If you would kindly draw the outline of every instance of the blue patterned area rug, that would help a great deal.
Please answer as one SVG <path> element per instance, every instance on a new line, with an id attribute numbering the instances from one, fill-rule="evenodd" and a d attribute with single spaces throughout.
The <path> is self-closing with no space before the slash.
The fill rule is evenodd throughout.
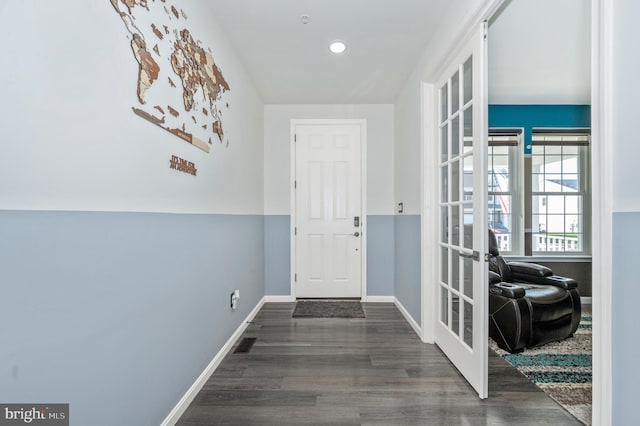
<path id="1" fill-rule="evenodd" d="M 518 354 L 511 354 L 499 348 L 491 338 L 488 346 L 514 366 L 541 389 L 584 424 L 591 425 L 592 402 L 592 318 L 590 312 L 583 312 L 580 325 L 574 336 L 559 342 L 554 342 L 535 348 L 529 348 Z"/>

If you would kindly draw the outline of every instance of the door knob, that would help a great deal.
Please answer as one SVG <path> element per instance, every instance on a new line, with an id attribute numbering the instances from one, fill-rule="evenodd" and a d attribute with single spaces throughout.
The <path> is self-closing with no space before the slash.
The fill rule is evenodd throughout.
<path id="1" fill-rule="evenodd" d="M 359 237 L 360 235 L 360 233 L 358 232 L 354 232 L 354 234 L 352 234 L 356 237 Z"/>

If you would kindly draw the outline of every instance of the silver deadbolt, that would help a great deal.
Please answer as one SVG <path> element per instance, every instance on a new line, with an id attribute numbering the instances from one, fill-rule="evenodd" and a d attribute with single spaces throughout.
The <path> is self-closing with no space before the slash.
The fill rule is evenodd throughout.
<path id="1" fill-rule="evenodd" d="M 360 235 L 360 233 L 356 231 L 356 233 L 355 231 L 353 235 L 356 237 L 359 237 Z"/>

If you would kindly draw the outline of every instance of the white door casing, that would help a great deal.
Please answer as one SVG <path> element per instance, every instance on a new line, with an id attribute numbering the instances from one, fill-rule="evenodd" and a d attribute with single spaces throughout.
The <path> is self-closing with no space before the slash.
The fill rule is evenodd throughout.
<path id="1" fill-rule="evenodd" d="M 445 67 L 445 71 L 437 81 L 436 88 L 438 92 L 436 113 L 437 153 L 435 161 L 439 176 L 439 201 L 436 215 L 439 232 L 436 245 L 438 275 L 437 304 L 437 317 L 434 328 L 434 340 L 483 399 L 488 396 L 488 358 L 487 353 L 488 331 L 488 298 L 486 293 L 487 271 L 484 255 L 487 251 L 486 175 L 487 135 L 487 94 L 486 23 L 483 23 Z"/>
<path id="2" fill-rule="evenodd" d="M 360 298 L 365 295 L 364 286 L 365 232 L 366 218 L 363 206 L 363 143 L 366 134 L 364 120 L 292 120 L 292 294 L 299 298 Z"/>

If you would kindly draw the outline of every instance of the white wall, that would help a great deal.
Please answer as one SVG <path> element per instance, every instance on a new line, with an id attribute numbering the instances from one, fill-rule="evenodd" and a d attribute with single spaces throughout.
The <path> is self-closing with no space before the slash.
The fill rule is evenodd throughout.
<path id="1" fill-rule="evenodd" d="M 396 128 L 395 139 L 395 194 L 396 202 L 403 202 L 405 214 L 419 214 L 421 198 L 420 149 L 423 121 L 421 99 L 421 89 L 423 82 L 433 82 L 439 72 L 438 68 L 443 62 L 455 37 L 461 32 L 470 18 L 482 4 L 487 3 L 487 0 L 462 0 L 452 4 L 447 15 L 443 17 L 435 37 L 430 41 L 398 96 L 395 103 L 396 110 L 395 117 Z"/>
<path id="2" fill-rule="evenodd" d="M 108 0 L 92 2 L 71 0 L 63 2 L 21 1 L 3 1 L 0 5 L 0 38 L 4 41 L 2 65 L 0 69 L 0 126 L 3 130 L 0 163 L 0 209 L 175 212 L 200 213 L 262 213 L 262 149 L 262 103 L 249 78 L 224 36 L 206 16 L 211 16 L 199 1 L 184 1 L 179 5 L 188 15 L 187 27 L 204 47 L 209 47 L 231 90 L 224 94 L 223 101 L 229 103 L 229 109 L 224 108 L 223 125 L 231 145 L 225 149 L 214 136 L 212 151 L 207 154 L 135 115 L 131 108 L 139 105 L 136 95 L 138 65 L 134 58 L 125 26 Z M 196 163 L 199 175 L 195 177 L 168 169 L 172 154 Z M 167 19 L 161 2 L 148 2 L 152 19 Z M 170 67 L 167 53 L 163 52 L 161 67 Z"/>
<path id="3" fill-rule="evenodd" d="M 590 34 L 591 2 L 583 0 L 519 0 L 510 2 L 499 15 L 492 19 L 489 34 L 489 104 L 590 104 Z"/>
<path id="4" fill-rule="evenodd" d="M 628 1 L 620 1 L 615 10 L 614 39 L 615 47 L 613 53 L 613 88 L 615 101 L 613 115 L 614 149 L 614 160 L 612 197 L 614 210 L 619 212 L 632 211 L 636 212 L 640 211 L 640 198 L 637 187 L 638 178 L 638 160 L 640 156 L 640 143 L 638 143 L 638 101 L 640 94 L 640 87 L 638 83 L 638 71 L 640 67 L 640 58 L 637 41 L 640 34 L 636 23 L 640 8 L 638 2 Z"/>
<path id="5" fill-rule="evenodd" d="M 421 190 L 421 129 L 421 84 L 415 77 L 406 85 L 398 98 L 395 107 L 395 173 L 395 204 L 403 202 L 404 214 L 420 214 Z"/>
<path id="6" fill-rule="evenodd" d="M 264 181 L 265 215 L 290 215 L 290 119 L 367 119 L 367 215 L 393 215 L 394 207 L 393 147 L 394 141 L 394 105 L 264 105 Z"/>

